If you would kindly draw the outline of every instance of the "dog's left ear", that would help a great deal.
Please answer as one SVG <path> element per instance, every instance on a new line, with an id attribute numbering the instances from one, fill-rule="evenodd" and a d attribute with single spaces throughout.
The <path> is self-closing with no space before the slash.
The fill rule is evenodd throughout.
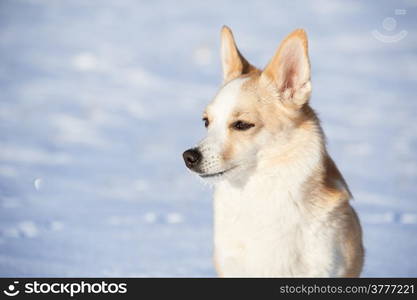
<path id="1" fill-rule="evenodd" d="M 260 82 L 266 87 L 274 89 L 274 94 L 277 94 L 284 103 L 292 104 L 299 108 L 308 101 L 311 93 L 310 70 L 310 64 L 308 54 L 308 44 L 306 32 L 301 29 L 297 29 L 285 38 L 272 59 L 264 70 L 261 75 Z"/>
<path id="2" fill-rule="evenodd" d="M 223 82 L 225 83 L 240 76 L 241 75 L 249 73 L 256 70 L 242 55 L 238 49 L 235 42 L 231 29 L 227 26 L 223 26 L 221 33 L 221 57 L 223 73 Z"/>

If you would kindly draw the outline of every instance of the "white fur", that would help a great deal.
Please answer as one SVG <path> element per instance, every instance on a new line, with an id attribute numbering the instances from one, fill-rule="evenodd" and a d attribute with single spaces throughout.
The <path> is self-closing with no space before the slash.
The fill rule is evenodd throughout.
<path id="1" fill-rule="evenodd" d="M 226 138 L 229 118 L 238 101 L 238 97 L 242 84 L 248 79 L 241 79 L 239 78 L 227 83 L 218 93 L 212 103 L 212 115 L 214 116 L 208 129 L 207 137 L 199 143 L 198 147 L 202 154 L 203 160 L 200 167 L 203 172 L 208 174 L 222 171 L 232 166 L 224 166 L 220 157 Z"/>
<path id="2" fill-rule="evenodd" d="M 338 229 L 326 225 L 326 210 L 318 210 L 319 214 L 305 209 L 300 191 L 304 180 L 309 172 L 309 168 L 317 162 L 311 157 L 305 168 L 282 169 L 276 172 L 262 172 L 253 174 L 244 186 L 235 185 L 226 180 L 217 183 L 215 187 L 215 260 L 223 276 L 270 276 L 285 277 L 289 276 L 304 277 L 315 277 L 342 276 L 343 266 L 337 236 Z"/>

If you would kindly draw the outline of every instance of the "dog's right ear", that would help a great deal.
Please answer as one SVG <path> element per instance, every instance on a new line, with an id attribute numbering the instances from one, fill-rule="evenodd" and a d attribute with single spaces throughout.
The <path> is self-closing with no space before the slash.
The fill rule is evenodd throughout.
<path id="1" fill-rule="evenodd" d="M 249 73 L 252 71 L 256 70 L 256 68 L 249 64 L 249 62 L 242 56 L 237 47 L 231 30 L 228 26 L 223 26 L 221 32 L 221 57 L 223 73 L 223 82 L 225 83 L 243 74 Z"/>

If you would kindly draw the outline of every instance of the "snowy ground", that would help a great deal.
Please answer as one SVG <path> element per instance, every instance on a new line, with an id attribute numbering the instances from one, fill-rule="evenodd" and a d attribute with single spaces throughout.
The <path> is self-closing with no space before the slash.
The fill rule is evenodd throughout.
<path id="1" fill-rule="evenodd" d="M 231 27 L 244 54 L 255 64 L 261 66 L 267 62 L 281 38 L 295 28 L 302 27 L 309 32 L 314 88 L 312 104 L 319 112 L 329 140 L 330 151 L 347 179 L 356 198 L 354 202 L 363 223 L 367 253 L 364 276 L 417 276 L 417 98 L 417 1 L 310 1 L 252 1 L 236 6 L 222 1 L 93 1 L 1 0 L 0 9 L 0 276 L 215 276 L 211 261 L 212 217 L 210 190 L 185 170 L 180 153 L 205 135 L 199 115 L 220 84 L 220 68 L 218 55 L 220 26 L 226 24 Z"/>

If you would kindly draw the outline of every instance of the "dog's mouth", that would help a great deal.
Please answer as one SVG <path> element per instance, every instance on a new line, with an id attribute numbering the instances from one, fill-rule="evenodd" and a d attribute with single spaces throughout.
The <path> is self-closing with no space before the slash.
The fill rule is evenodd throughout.
<path id="1" fill-rule="evenodd" d="M 199 174 L 200 177 L 205 178 L 215 177 L 219 177 L 225 174 L 225 173 L 230 171 L 236 167 L 236 166 L 230 168 L 219 172 L 207 174 Z"/>

